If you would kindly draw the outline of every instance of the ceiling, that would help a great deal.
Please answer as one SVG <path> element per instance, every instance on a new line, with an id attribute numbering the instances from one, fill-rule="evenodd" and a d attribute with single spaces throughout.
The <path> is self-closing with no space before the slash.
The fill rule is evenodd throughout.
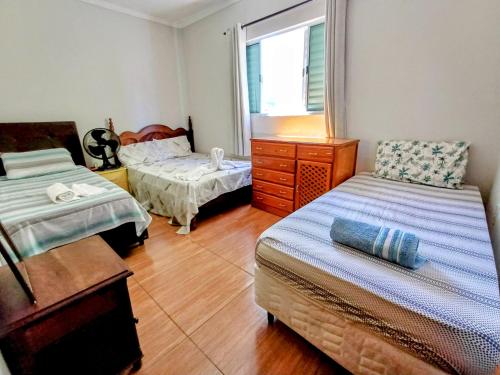
<path id="1" fill-rule="evenodd" d="M 186 26 L 212 14 L 240 0 L 81 0 L 81 1 L 137 17 L 146 19 L 175 27 L 181 28 Z"/>

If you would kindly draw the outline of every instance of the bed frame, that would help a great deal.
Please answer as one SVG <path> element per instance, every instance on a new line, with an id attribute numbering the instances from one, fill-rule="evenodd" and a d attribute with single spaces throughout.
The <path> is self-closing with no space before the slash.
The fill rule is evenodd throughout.
<path id="1" fill-rule="evenodd" d="M 63 122 L 29 122 L 7 123 L 0 123 L 0 153 L 5 152 L 21 152 L 39 150 L 53 148 L 66 148 L 70 153 L 76 165 L 86 166 L 85 160 L 80 142 L 75 121 L 65 121 Z M 114 229 L 100 233 L 101 237 L 118 253 L 121 253 L 125 250 L 137 244 L 142 244 L 148 235 L 147 229 L 139 238 L 135 233 L 135 223 L 126 223 Z M 0 177 L 6 174 L 0 158 Z"/>
<path id="2" fill-rule="evenodd" d="M 194 136 L 191 116 L 188 116 L 188 129 L 182 128 L 173 129 L 168 126 L 160 124 L 153 124 L 145 127 L 137 132 L 126 131 L 120 134 L 121 145 L 126 145 L 154 140 L 158 140 L 176 137 L 185 135 L 191 145 L 191 151 L 195 152 Z M 250 185 L 228 193 L 223 194 L 211 201 L 203 205 L 199 208 L 199 212 L 192 220 L 190 224 L 191 230 L 195 229 L 199 221 L 205 218 L 228 209 L 228 208 L 250 203 L 252 195 L 252 186 Z"/>
<path id="3" fill-rule="evenodd" d="M 153 124 L 145 127 L 137 132 L 126 131 L 120 134 L 120 140 L 122 145 L 126 145 L 154 140 L 158 140 L 182 136 L 186 136 L 191 146 L 191 151 L 195 153 L 195 148 L 193 131 L 192 120 L 190 116 L 188 118 L 188 129 L 182 128 L 173 129 L 168 126 L 159 124 Z"/>

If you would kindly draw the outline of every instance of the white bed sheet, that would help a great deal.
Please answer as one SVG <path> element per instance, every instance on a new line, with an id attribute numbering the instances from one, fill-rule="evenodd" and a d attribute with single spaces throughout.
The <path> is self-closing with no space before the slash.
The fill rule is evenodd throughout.
<path id="1" fill-rule="evenodd" d="M 221 171 L 202 176 L 199 181 L 185 181 L 175 178 L 176 175 L 188 172 L 199 166 L 207 164 L 211 161 L 208 154 L 193 153 L 189 156 L 176 158 L 155 162 L 136 164 L 128 167 L 129 186 L 132 193 L 143 206 L 151 212 L 164 216 L 172 218 L 171 222 L 180 224 L 179 234 L 189 234 L 191 220 L 199 211 L 199 207 L 225 193 L 231 192 L 251 184 L 251 163 L 248 161 L 226 158 L 237 162 L 239 168 Z"/>

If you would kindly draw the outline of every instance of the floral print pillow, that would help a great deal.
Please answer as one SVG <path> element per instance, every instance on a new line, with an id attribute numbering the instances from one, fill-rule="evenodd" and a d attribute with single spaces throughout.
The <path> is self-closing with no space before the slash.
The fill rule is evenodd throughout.
<path id="1" fill-rule="evenodd" d="M 374 176 L 388 179 L 454 189 L 462 189 L 464 181 L 468 157 L 468 149 L 471 143 L 460 141 L 454 142 L 410 141 L 388 140 L 379 142 L 376 156 Z"/>

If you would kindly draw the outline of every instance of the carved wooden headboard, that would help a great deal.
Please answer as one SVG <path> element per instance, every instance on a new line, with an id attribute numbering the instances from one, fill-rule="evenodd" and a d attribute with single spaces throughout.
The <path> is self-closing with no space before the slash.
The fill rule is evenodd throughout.
<path id="1" fill-rule="evenodd" d="M 18 123 L 0 123 L 0 153 L 5 152 L 21 152 L 63 147 L 67 149 L 71 154 L 75 164 L 81 165 L 85 166 L 85 161 L 77 130 L 75 122 L 70 121 L 66 122 L 40 122 Z M 0 176 L 6 175 L 0 159 Z"/>
<path id="2" fill-rule="evenodd" d="M 190 143 L 192 152 L 196 151 L 195 150 L 193 132 L 191 117 L 190 116 L 188 122 L 189 128 L 188 130 L 181 128 L 173 129 L 165 125 L 157 124 L 153 124 L 145 127 L 137 132 L 126 131 L 120 134 L 121 145 L 127 145 L 135 143 L 157 140 L 176 137 L 185 135 Z"/>

